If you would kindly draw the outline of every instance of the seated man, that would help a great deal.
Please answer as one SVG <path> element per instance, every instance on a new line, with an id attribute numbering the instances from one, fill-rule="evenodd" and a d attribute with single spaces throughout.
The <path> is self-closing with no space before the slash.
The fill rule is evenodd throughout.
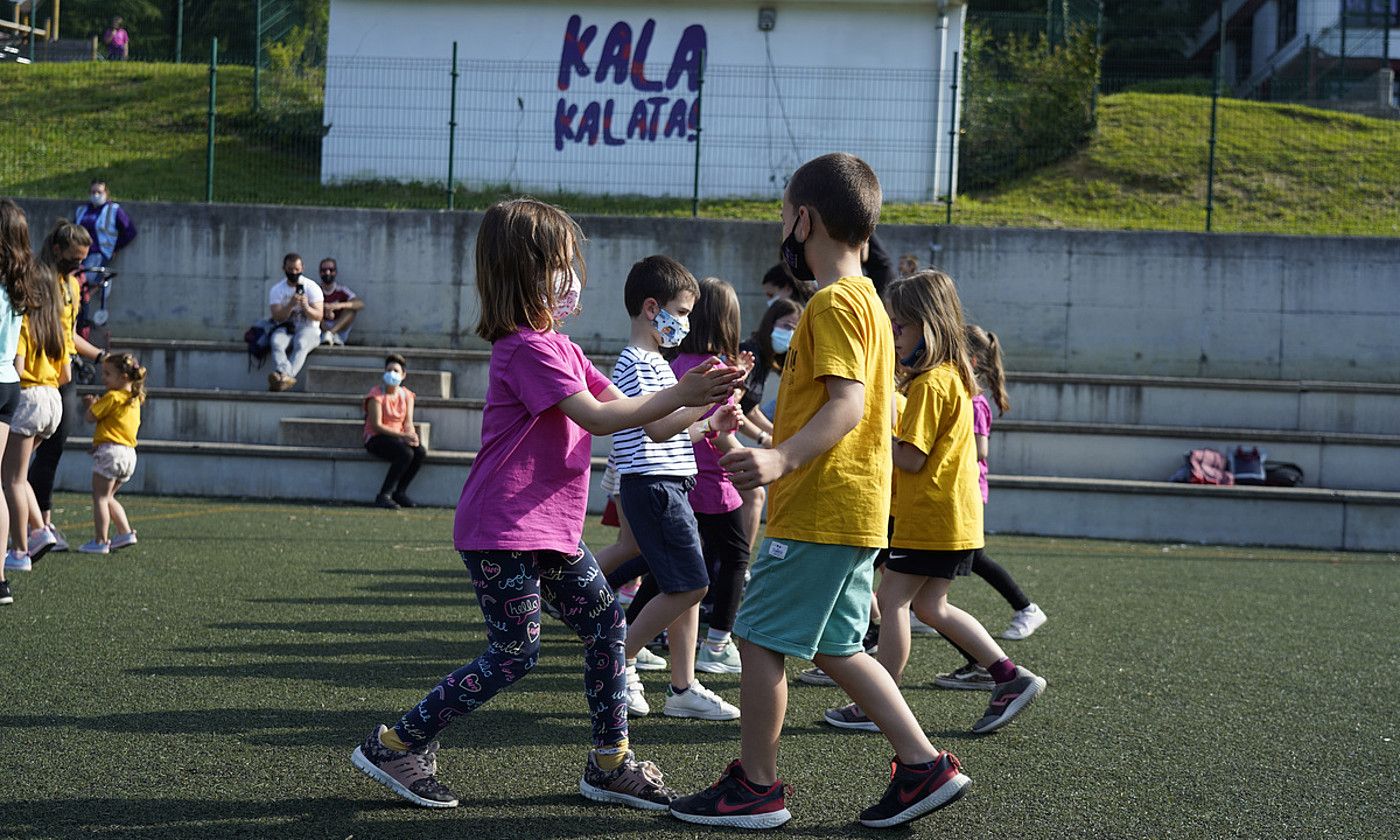
<path id="1" fill-rule="evenodd" d="M 364 301 L 349 288 L 337 283 L 338 266 L 335 260 L 329 257 L 322 260 L 319 266 L 319 276 L 324 299 L 324 313 L 321 325 L 321 343 L 331 345 L 344 345 L 357 314 L 364 308 Z"/>
<path id="2" fill-rule="evenodd" d="M 279 280 L 269 289 L 268 298 L 271 320 L 278 324 L 271 337 L 271 354 L 275 368 L 268 376 L 270 391 L 285 391 L 291 388 L 309 353 L 318 345 L 321 333 L 320 324 L 323 317 L 323 294 L 319 285 L 302 275 L 303 263 L 299 254 L 289 253 L 284 257 L 283 266 L 285 280 Z"/>

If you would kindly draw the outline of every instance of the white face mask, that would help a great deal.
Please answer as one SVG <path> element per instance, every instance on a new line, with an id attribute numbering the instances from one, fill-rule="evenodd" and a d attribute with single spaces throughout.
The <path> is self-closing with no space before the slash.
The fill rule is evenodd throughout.
<path id="1" fill-rule="evenodd" d="M 107 196 L 103 193 L 94 192 L 90 196 L 90 201 L 93 206 L 103 206 L 107 201 Z"/>
<path id="2" fill-rule="evenodd" d="M 571 267 L 568 273 L 567 287 L 565 288 L 565 279 L 563 271 L 557 272 L 554 278 L 556 292 L 557 296 L 555 305 L 551 313 L 556 322 L 561 322 L 578 311 L 580 302 L 582 287 L 581 279 L 576 271 Z"/>
<path id="3" fill-rule="evenodd" d="M 404 380 L 404 374 L 391 370 L 386 370 L 383 375 L 383 380 L 386 385 L 392 387 L 399 386 Z"/>

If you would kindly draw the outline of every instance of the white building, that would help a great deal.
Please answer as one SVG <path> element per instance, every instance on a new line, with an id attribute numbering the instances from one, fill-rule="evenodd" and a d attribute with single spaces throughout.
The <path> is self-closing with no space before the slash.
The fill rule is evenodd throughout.
<path id="1" fill-rule="evenodd" d="M 1370 97 L 1373 88 L 1366 85 L 1380 69 L 1400 70 L 1400 0 L 1227 0 L 1224 5 L 1226 28 L 1223 55 L 1224 84 L 1238 95 L 1277 99 L 1334 99 Z M 1200 30 L 1191 51 L 1196 58 L 1214 57 L 1219 44 L 1219 17 L 1213 14 Z"/>
<path id="2" fill-rule="evenodd" d="M 699 194 L 704 197 L 776 197 L 796 165 L 819 154 L 839 150 L 857 153 L 873 164 L 891 200 L 931 201 L 955 189 L 956 98 L 966 0 L 709 0 L 705 3 L 623 0 L 511 2 L 492 0 L 331 0 L 322 167 L 323 182 L 383 179 L 445 184 L 448 176 L 452 43 L 459 45 L 453 181 L 473 188 L 507 185 L 516 190 L 691 196 L 699 141 Z"/>

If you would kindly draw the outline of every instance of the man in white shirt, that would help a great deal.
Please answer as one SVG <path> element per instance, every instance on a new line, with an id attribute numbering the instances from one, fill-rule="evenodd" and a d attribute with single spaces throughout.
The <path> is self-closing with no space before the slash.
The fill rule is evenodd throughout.
<path id="1" fill-rule="evenodd" d="M 303 265 L 301 257 L 294 252 L 284 256 L 283 265 L 285 280 L 279 280 L 269 289 L 268 298 L 271 320 L 278 325 L 271 337 L 271 354 L 275 368 L 268 377 L 270 391 L 284 391 L 291 388 L 308 355 L 319 343 L 321 335 L 320 323 L 323 317 L 323 293 L 318 283 L 302 275 Z"/>

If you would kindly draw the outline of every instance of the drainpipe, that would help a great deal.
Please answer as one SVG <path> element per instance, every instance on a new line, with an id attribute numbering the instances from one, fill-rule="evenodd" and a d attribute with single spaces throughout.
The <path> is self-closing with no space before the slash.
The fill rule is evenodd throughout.
<path id="1" fill-rule="evenodd" d="M 948 25 L 948 0 L 940 0 L 937 9 L 939 16 L 938 32 L 935 43 L 935 66 L 939 69 L 935 83 L 933 148 L 930 175 L 930 200 L 936 200 L 938 187 L 939 159 L 938 143 L 945 134 L 944 127 L 944 95 L 945 81 L 943 75 L 947 63 Z"/>

